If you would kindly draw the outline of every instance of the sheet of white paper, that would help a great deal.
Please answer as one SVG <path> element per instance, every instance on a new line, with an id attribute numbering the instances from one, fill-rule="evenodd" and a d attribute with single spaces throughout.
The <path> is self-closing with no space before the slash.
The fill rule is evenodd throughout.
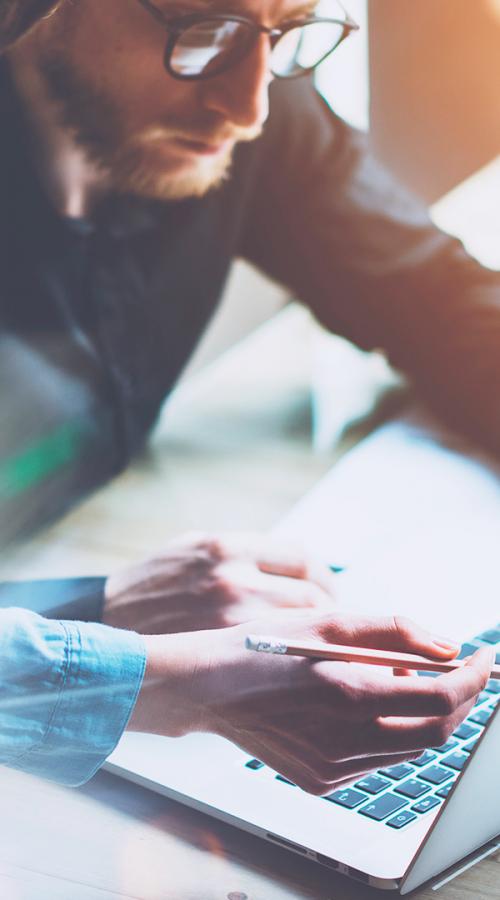
<path id="1" fill-rule="evenodd" d="M 283 520 L 275 531 L 297 540 L 333 564 L 346 565 L 346 571 L 338 577 L 339 594 L 342 604 L 361 611 L 407 614 L 436 632 L 461 640 L 500 620 L 500 467 L 480 455 L 459 447 L 456 439 L 415 412 L 380 429 L 350 452 Z"/>

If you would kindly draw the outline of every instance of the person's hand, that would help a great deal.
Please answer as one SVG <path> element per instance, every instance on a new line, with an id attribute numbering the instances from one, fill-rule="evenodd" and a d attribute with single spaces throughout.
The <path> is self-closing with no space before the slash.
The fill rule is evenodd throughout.
<path id="1" fill-rule="evenodd" d="M 321 795 L 329 793 L 336 787 L 375 769 L 417 757 L 425 748 L 442 745 L 469 712 L 488 679 L 493 661 L 491 649 L 480 649 L 462 669 L 435 678 L 401 677 L 388 670 L 351 663 L 322 661 L 254 653 L 244 648 L 245 635 L 252 633 L 416 653 L 443 660 L 455 656 L 459 648 L 431 636 L 409 620 L 396 617 L 370 619 L 354 615 L 289 612 L 240 626 L 215 632 L 146 638 L 148 657 L 146 678 L 128 728 L 175 736 L 197 731 L 213 732 L 228 739 L 310 793 Z"/>
<path id="2" fill-rule="evenodd" d="M 0 52 L 6 50 L 22 37 L 36 24 L 43 18 L 53 13 L 61 3 L 61 0 L 0 0 Z"/>
<path id="3" fill-rule="evenodd" d="M 108 577 L 106 585 L 103 620 L 106 624 L 149 634 L 169 633 L 222 628 L 238 624 L 280 608 L 301 608 L 332 609 L 334 602 L 334 577 L 327 565 L 272 537 L 251 535 L 211 536 L 188 535 L 169 544 L 162 555 Z"/>

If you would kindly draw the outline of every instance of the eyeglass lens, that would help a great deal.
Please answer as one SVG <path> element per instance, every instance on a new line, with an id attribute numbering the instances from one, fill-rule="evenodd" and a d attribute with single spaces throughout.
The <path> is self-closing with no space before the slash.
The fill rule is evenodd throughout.
<path id="1" fill-rule="evenodd" d="M 171 71 L 182 77 L 194 77 L 214 75 L 240 60 L 253 47 L 255 40 L 255 32 L 251 25 L 239 22 L 207 19 L 184 30 L 177 38 L 169 63 Z M 344 34 L 344 25 L 332 22 L 312 22 L 286 32 L 274 45 L 271 56 L 271 71 L 279 77 L 293 77 L 318 65 L 340 42 Z"/>

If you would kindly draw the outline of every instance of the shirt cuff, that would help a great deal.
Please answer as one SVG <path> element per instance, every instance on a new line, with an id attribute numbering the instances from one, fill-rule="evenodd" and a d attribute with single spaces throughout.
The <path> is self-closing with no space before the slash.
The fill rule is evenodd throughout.
<path id="1" fill-rule="evenodd" d="M 58 671 L 58 692 L 54 693 L 55 701 L 42 739 L 19 757 L 9 761 L 8 766 L 69 786 L 79 786 L 91 778 L 114 750 L 128 723 L 141 688 L 146 662 L 146 652 L 143 638 L 139 634 L 96 624 L 87 624 L 62 621 L 60 625 L 63 633 L 63 663 Z"/>

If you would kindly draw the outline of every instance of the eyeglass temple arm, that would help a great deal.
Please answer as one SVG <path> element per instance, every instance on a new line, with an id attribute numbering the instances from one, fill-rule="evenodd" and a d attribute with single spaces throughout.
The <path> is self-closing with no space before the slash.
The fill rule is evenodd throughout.
<path id="1" fill-rule="evenodd" d="M 138 3 L 148 12 L 161 24 L 165 27 L 169 25 L 168 20 L 162 12 L 162 11 L 157 8 L 154 3 L 150 2 L 150 0 L 137 0 Z"/>

